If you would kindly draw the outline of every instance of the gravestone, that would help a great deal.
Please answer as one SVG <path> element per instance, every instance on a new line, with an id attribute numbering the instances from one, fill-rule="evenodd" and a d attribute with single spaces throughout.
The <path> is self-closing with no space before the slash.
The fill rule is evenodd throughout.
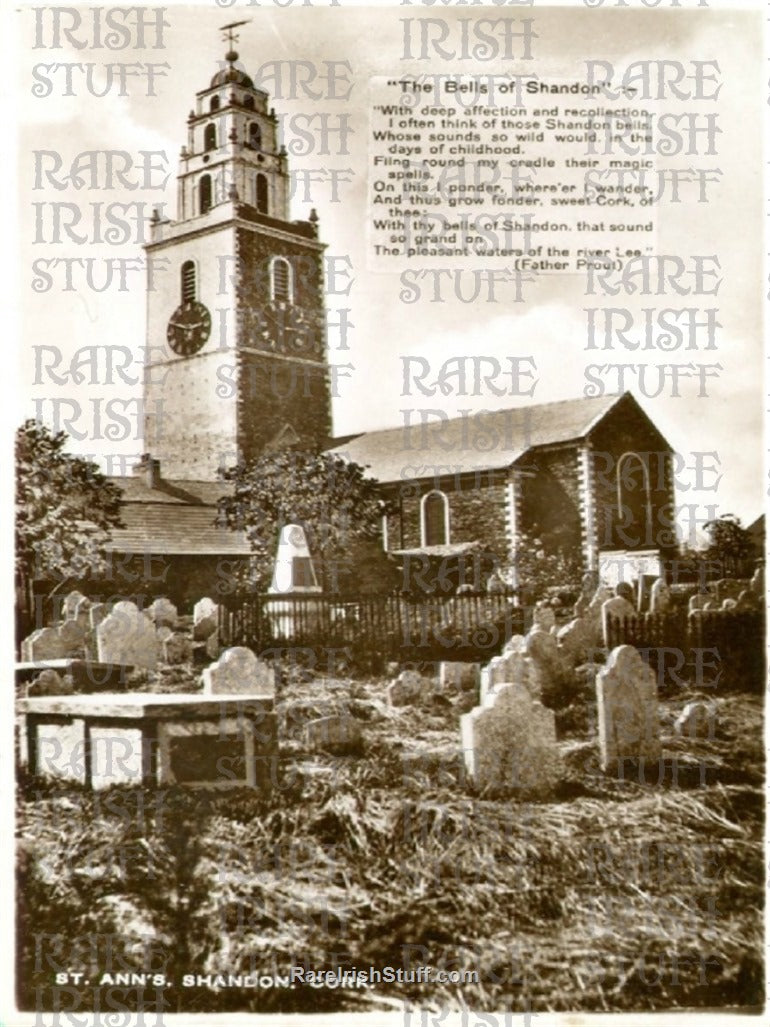
<path id="1" fill-rule="evenodd" d="M 157 664 L 159 649 L 155 628 L 151 621 L 132 602 L 118 602 L 107 617 L 99 623 L 96 630 L 99 663 L 131 664 L 137 667 L 154 670 Z"/>
<path id="2" fill-rule="evenodd" d="M 204 597 L 195 604 L 193 612 L 193 637 L 195 641 L 205 641 L 217 630 L 218 622 L 219 606 L 210 597 Z"/>
<path id="3" fill-rule="evenodd" d="M 731 611 L 736 609 L 737 605 L 737 600 L 732 598 L 727 598 L 722 601 L 721 608 L 724 611 Z"/>
<path id="4" fill-rule="evenodd" d="M 77 608 L 82 601 L 88 598 L 78 591 L 72 591 L 65 596 L 62 607 L 62 619 L 67 620 L 74 619 L 77 614 Z"/>
<path id="5" fill-rule="evenodd" d="M 395 680 L 390 683 L 386 691 L 386 697 L 390 706 L 404 706 L 418 700 L 427 687 L 427 683 L 418 672 L 411 670 L 403 670 Z"/>
<path id="6" fill-rule="evenodd" d="M 478 686 L 480 678 L 480 667 L 479 663 L 452 662 L 444 661 L 439 664 L 439 684 L 441 689 L 447 691 L 461 691 L 472 690 Z"/>
<path id="7" fill-rule="evenodd" d="M 720 579 L 713 583 L 712 588 L 713 594 L 718 603 L 723 603 L 725 599 L 732 599 L 737 600 L 739 595 L 746 587 L 746 583 L 744 580 L 732 579 Z"/>
<path id="8" fill-rule="evenodd" d="M 95 603 L 90 606 L 88 613 L 89 615 L 89 625 L 94 631 L 102 621 L 109 615 L 110 609 L 110 605 L 106 603 Z"/>
<path id="9" fill-rule="evenodd" d="M 636 611 L 633 605 L 625 598 L 621 596 L 616 596 L 602 603 L 602 637 L 604 646 L 609 647 L 611 643 L 609 638 L 610 622 L 614 620 L 624 621 L 629 619 L 636 620 Z"/>
<path id="10" fill-rule="evenodd" d="M 86 598 L 82 598 L 76 605 L 73 619 L 84 629 L 88 629 L 91 625 L 90 620 L 90 611 L 92 604 L 90 599 Z"/>
<path id="11" fill-rule="evenodd" d="M 589 642 L 594 648 L 603 645 L 603 626 L 602 609 L 604 602 L 615 597 L 613 589 L 605 585 L 600 585 L 595 592 L 582 616 L 590 636 Z"/>
<path id="12" fill-rule="evenodd" d="M 305 726 L 305 741 L 308 748 L 314 751 L 323 751 L 333 753 L 343 753 L 359 749 L 362 742 L 362 732 L 360 723 L 356 718 L 345 715 L 332 715 L 308 721 Z"/>
<path id="13" fill-rule="evenodd" d="M 677 735 L 693 739 L 698 738 L 713 738 L 715 727 L 715 711 L 713 706 L 700 701 L 694 701 L 686 705 L 681 713 L 674 722 L 674 730 Z"/>
<path id="14" fill-rule="evenodd" d="M 659 578 L 652 584 L 650 595 L 650 611 L 654 614 L 661 614 L 665 613 L 670 609 L 671 603 L 671 592 L 664 578 Z"/>
<path id="15" fill-rule="evenodd" d="M 192 656 L 193 642 L 187 634 L 180 632 L 171 632 L 161 639 L 161 659 L 168 664 L 179 664 L 192 662 Z"/>
<path id="16" fill-rule="evenodd" d="M 656 672 L 647 665 L 634 646 L 622 645 L 612 650 L 606 665 L 597 675 L 596 682 L 600 752 L 602 769 L 607 770 L 619 760 L 626 758 L 658 760 L 660 751 Z"/>
<path id="17" fill-rule="evenodd" d="M 634 587 L 629 582 L 621 581 L 615 587 L 615 596 L 626 600 L 633 608 L 636 598 L 636 593 Z"/>
<path id="18" fill-rule="evenodd" d="M 697 612 L 704 609 L 707 602 L 712 601 L 712 597 L 706 593 L 696 593 L 690 597 L 688 604 L 688 613 Z"/>
<path id="19" fill-rule="evenodd" d="M 590 630 L 583 618 L 575 618 L 559 629 L 557 633 L 556 638 L 560 653 L 571 668 L 584 663 L 593 647 L 590 642 L 591 636 Z"/>
<path id="20" fill-rule="evenodd" d="M 248 695 L 271 696 L 275 695 L 275 671 L 270 665 L 262 661 L 247 647 L 232 647 L 224 651 L 217 661 L 203 671 L 203 690 L 205 695 Z"/>
<path id="21" fill-rule="evenodd" d="M 62 658 L 66 655 L 64 642 L 55 627 L 45 627 L 34 632 L 21 642 L 21 656 L 23 662 L 37 662 Z"/>
<path id="22" fill-rule="evenodd" d="M 702 606 L 702 611 L 704 612 L 714 611 L 719 609 L 718 603 L 714 600 L 710 599 Z M 691 612 L 699 613 L 701 611 L 697 610 Z"/>
<path id="23" fill-rule="evenodd" d="M 505 653 L 498 657 L 494 657 L 481 671 L 479 704 L 483 705 L 487 695 L 503 684 L 518 683 L 523 684 L 533 698 L 540 699 L 541 693 L 541 682 L 533 662 L 523 650 Z"/>
<path id="24" fill-rule="evenodd" d="M 540 629 L 535 628 L 529 632 L 526 638 L 526 653 L 531 662 L 534 683 L 533 694 L 548 701 L 553 699 L 563 683 L 565 668 L 555 636 Z"/>
<path id="25" fill-rule="evenodd" d="M 759 609 L 759 605 L 758 598 L 752 590 L 748 589 L 742 591 L 739 595 L 736 602 L 736 610 L 741 611 L 750 611 Z"/>
<path id="26" fill-rule="evenodd" d="M 57 629 L 63 648 L 63 656 L 67 657 L 79 655 L 85 651 L 87 629 L 77 620 L 66 620 Z"/>
<path id="27" fill-rule="evenodd" d="M 551 793 L 562 777 L 563 767 L 555 736 L 555 714 L 533 698 L 522 683 L 510 683 L 499 686 L 487 696 L 484 703 L 461 717 L 461 740 L 467 773 L 474 786 L 489 796 L 543 797 Z"/>
<path id="28" fill-rule="evenodd" d="M 147 608 L 146 614 L 153 622 L 158 627 L 165 626 L 174 629 L 178 621 L 178 612 L 176 607 L 171 601 L 163 597 L 154 600 L 152 604 Z"/>
<path id="29" fill-rule="evenodd" d="M 765 593 L 764 576 L 764 568 L 758 565 L 750 581 L 750 589 L 758 597 L 763 598 Z"/>

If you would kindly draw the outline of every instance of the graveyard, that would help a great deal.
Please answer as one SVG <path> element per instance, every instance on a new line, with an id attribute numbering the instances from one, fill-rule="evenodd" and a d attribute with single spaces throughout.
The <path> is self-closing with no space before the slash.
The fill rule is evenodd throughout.
<path id="1" fill-rule="evenodd" d="M 337 650 L 332 660 L 306 649 L 267 659 L 220 636 L 228 622 L 208 596 L 182 614 L 170 602 L 99 604 L 75 593 L 65 599 L 62 619 L 25 639 L 17 672 L 19 847 L 19 1001 L 21 1008 L 267 1013 L 485 1009 L 524 1012 L 730 1009 L 756 1012 L 763 1002 L 763 583 L 759 574 L 752 582 L 726 582 L 683 599 L 656 581 L 643 612 L 628 585 L 587 587 L 567 612 L 542 602 L 526 613 L 526 630 L 478 661 L 387 662 L 378 672 L 363 672 Z M 660 660 L 667 622 L 700 646 L 683 665 Z M 317 988 L 308 971 L 367 972 L 380 970 L 374 982 Z M 280 599 L 273 612 L 285 636 L 291 635 L 292 606 Z M 708 641 L 728 635 L 737 641 L 724 659 Z M 657 632 L 658 649 L 643 641 Z"/>

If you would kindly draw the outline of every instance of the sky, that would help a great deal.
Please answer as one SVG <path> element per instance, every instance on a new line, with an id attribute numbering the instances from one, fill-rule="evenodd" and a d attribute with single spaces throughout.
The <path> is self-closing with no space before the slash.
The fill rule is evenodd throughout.
<path id="1" fill-rule="evenodd" d="M 44 21 L 37 48 L 35 14 L 24 7 L 16 14 L 18 143 L 18 334 L 14 415 L 53 418 L 55 408 L 73 414 L 73 450 L 101 457 L 133 457 L 142 451 L 141 437 L 108 438 L 108 403 L 134 417 L 141 394 L 141 366 L 130 362 L 126 383 L 101 365 L 93 383 L 59 383 L 35 364 L 55 346 L 63 356 L 57 374 L 82 346 L 123 347 L 134 362 L 146 337 L 143 275 L 129 271 L 125 291 L 88 289 L 78 268 L 77 289 L 66 291 L 60 264 L 49 290 L 34 289 L 34 261 L 68 257 L 91 259 L 99 283 L 105 258 L 137 259 L 142 253 L 138 231 L 118 246 L 94 241 L 93 203 L 162 204 L 175 217 L 177 162 L 195 92 L 207 86 L 225 51 L 218 26 L 247 17 L 238 45 L 241 66 L 258 80 L 268 61 L 280 62 L 280 79 L 268 83 L 282 127 L 294 167 L 352 169 L 335 197 L 328 182 L 313 184 L 310 198 L 294 197 L 291 216 L 304 219 L 315 206 L 328 255 L 350 261 L 350 294 L 326 297 L 330 309 L 348 308 L 347 349 L 341 350 L 338 331 L 330 331 L 330 360 L 353 365 L 332 403 L 335 436 L 402 424 L 405 411 L 438 406 L 447 413 L 578 397 L 590 386 L 587 365 L 612 362 L 634 365 L 625 372 L 630 389 L 679 455 L 678 500 L 684 532 L 714 514 L 734 513 L 750 524 L 764 505 L 762 281 L 763 276 L 761 15 L 746 11 L 493 8 L 491 17 L 533 18 L 533 59 L 495 62 L 493 72 L 585 81 L 587 58 L 609 60 L 619 76 L 634 61 L 681 61 L 690 74 L 698 62 L 719 62 L 719 100 L 676 99 L 668 88 L 657 102 L 660 113 L 718 115 L 717 153 L 656 157 L 659 167 L 719 168 L 721 174 L 700 204 L 693 186 L 683 190 L 683 202 L 662 201 L 657 207 L 656 253 L 681 257 L 689 268 L 694 255 L 717 255 L 721 278 L 717 296 L 637 295 L 608 299 L 587 295 L 582 275 L 544 274 L 525 286 L 523 303 L 501 286 L 492 302 L 466 303 L 445 289 L 441 302 L 404 303 L 400 273 L 375 270 L 366 244 L 369 80 L 377 76 L 491 73 L 489 60 L 403 59 L 404 18 L 436 16 L 435 9 L 398 6 L 284 9 L 206 4 L 195 7 L 167 6 L 162 49 L 95 50 L 87 17 L 80 33 L 88 46 L 51 49 L 52 26 Z M 718 308 L 717 349 L 589 352 L 586 309 L 606 302 L 627 308 L 637 320 L 644 308 Z M 529 396 L 449 395 L 436 399 L 403 392 L 403 358 L 422 356 L 437 370 L 448 358 L 482 355 L 499 361 L 520 357 L 536 368 L 536 382 Z M 140 151 L 161 151 L 168 179 L 163 188 L 56 188 L 43 176 L 36 181 L 36 150 L 61 154 L 62 175 L 79 152 L 94 150 L 126 151 L 138 162 Z M 35 65 L 91 63 L 95 92 L 104 90 L 109 62 L 155 62 L 161 66 L 151 97 L 144 77 L 127 79 L 126 96 L 88 94 L 83 72 L 73 71 L 73 96 L 66 96 L 62 68 L 34 73 Z M 347 99 L 311 99 L 290 85 L 288 62 L 294 58 L 323 73 L 328 61 L 349 62 Z M 346 114 L 351 132 L 344 147 L 332 137 L 331 154 L 304 153 L 293 116 Z M 657 380 L 656 364 L 720 363 L 719 375 L 702 388 L 696 378 L 683 379 L 676 395 L 669 384 L 660 396 L 646 397 L 638 386 L 640 364 L 648 381 Z M 81 213 L 86 242 L 53 238 L 52 202 L 70 203 Z M 441 9 L 453 40 L 458 39 L 463 20 L 483 13 L 464 7 Z M 606 391 L 615 391 L 616 374 L 606 377 Z M 462 265 L 437 258 L 438 264 L 456 269 Z"/>

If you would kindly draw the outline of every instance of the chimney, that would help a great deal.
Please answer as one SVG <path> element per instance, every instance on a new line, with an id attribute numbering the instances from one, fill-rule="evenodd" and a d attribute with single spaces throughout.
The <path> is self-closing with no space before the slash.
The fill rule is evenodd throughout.
<path id="1" fill-rule="evenodd" d="M 151 489 L 158 488 L 161 480 L 160 469 L 160 460 L 151 457 L 150 453 L 146 453 L 141 456 L 139 463 L 133 467 L 133 474 L 136 476 L 144 476 L 147 487 Z"/>

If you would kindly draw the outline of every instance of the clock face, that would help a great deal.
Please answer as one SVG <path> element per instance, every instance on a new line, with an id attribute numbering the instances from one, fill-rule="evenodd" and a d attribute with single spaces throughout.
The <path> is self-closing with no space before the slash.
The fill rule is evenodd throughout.
<path id="1" fill-rule="evenodd" d="M 301 307 L 291 304 L 271 302 L 263 308 L 260 334 L 262 341 L 272 348 L 288 352 L 308 352 L 315 349 L 315 319 Z"/>
<path id="2" fill-rule="evenodd" d="M 179 306 L 174 312 L 168 323 L 167 332 L 167 341 L 174 352 L 180 355 L 185 356 L 193 354 L 200 350 L 210 336 L 211 328 L 211 315 L 204 305 L 196 301 L 188 301 Z"/>

